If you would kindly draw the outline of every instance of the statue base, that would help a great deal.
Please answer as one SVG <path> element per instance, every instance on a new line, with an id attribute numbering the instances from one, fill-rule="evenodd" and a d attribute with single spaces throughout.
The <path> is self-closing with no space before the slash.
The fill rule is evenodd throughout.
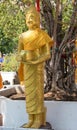
<path id="1" fill-rule="evenodd" d="M 53 129 L 52 128 L 52 127 L 50 123 L 48 122 L 46 122 L 46 126 L 43 125 L 39 128 L 37 129 L 42 129 L 51 130 L 55 130 Z M 24 124 L 21 126 L 22 129 Z M 30 129 L 30 128 L 29 127 L 29 129 Z"/>
<path id="2" fill-rule="evenodd" d="M 42 126 L 38 129 L 44 129 L 49 130 L 47 129 L 51 130 L 55 130 L 53 129 L 52 128 L 52 127 L 50 123 L 48 122 L 46 122 L 46 126 Z"/>

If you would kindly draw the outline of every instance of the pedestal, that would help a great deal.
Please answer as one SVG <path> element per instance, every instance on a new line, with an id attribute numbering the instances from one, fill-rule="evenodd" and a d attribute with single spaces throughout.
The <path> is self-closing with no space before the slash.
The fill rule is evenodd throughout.
<path id="1" fill-rule="evenodd" d="M 55 130 L 53 129 L 52 128 L 52 127 L 50 123 L 48 122 L 46 122 L 46 126 L 43 125 L 39 128 L 37 128 L 43 130 L 41 129 L 45 130 L 43 129 L 50 130 Z M 24 124 L 23 125 L 19 128 L 23 128 Z M 28 129 L 30 130 L 30 128 Z M 33 129 L 33 128 L 32 127 L 32 129 Z"/>
<path id="2" fill-rule="evenodd" d="M 52 128 L 52 127 L 50 123 L 48 122 L 46 122 L 46 126 L 42 126 L 38 129 L 42 129 L 51 130 L 55 130 L 53 129 Z"/>

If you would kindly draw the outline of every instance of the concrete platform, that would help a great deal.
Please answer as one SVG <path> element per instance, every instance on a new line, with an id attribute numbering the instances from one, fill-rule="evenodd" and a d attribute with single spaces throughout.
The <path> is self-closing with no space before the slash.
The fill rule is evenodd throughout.
<path id="1" fill-rule="evenodd" d="M 0 130 L 38 130 L 38 129 L 34 129 L 26 128 L 14 128 L 4 127 L 0 127 Z M 46 130 L 44 129 L 40 129 L 41 130 Z"/>
<path id="2" fill-rule="evenodd" d="M 77 102 L 70 102 L 66 101 L 68 102 L 62 101 L 45 101 L 45 105 L 47 108 L 47 122 L 48 122 L 53 126 L 51 127 L 55 130 L 77 130 Z M 26 112 L 25 106 L 26 104 L 25 100 L 11 100 L 4 97 L 0 97 L 0 112 L 3 116 L 3 126 L 0 126 L 0 130 L 29 130 L 31 129 L 26 129 L 20 128 L 20 126 L 28 121 L 28 116 Z"/>

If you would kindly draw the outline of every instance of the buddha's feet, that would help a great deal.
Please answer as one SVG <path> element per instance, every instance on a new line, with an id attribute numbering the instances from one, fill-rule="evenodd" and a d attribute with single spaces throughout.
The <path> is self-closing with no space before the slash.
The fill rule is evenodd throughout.
<path id="1" fill-rule="evenodd" d="M 29 123 L 23 125 L 22 127 L 25 128 L 30 128 L 32 126 L 33 122 L 29 122 Z"/>
<path id="2" fill-rule="evenodd" d="M 31 127 L 32 128 L 36 128 L 36 129 L 41 127 L 42 123 L 42 113 L 38 113 L 40 114 L 35 114 L 34 121 Z"/>
<path id="3" fill-rule="evenodd" d="M 36 128 L 36 129 L 41 127 L 42 123 L 40 122 L 34 122 L 32 126 L 30 127 L 32 128 Z"/>
<path id="4" fill-rule="evenodd" d="M 30 128 L 32 125 L 34 121 L 34 115 L 33 114 L 29 114 L 29 122 L 28 123 L 23 125 L 22 127 L 25 128 Z"/>

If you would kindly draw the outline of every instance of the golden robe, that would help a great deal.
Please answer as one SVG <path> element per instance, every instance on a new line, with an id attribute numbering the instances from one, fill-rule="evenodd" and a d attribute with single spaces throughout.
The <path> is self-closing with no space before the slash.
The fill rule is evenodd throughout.
<path id="1" fill-rule="evenodd" d="M 18 51 L 20 59 L 22 65 L 20 65 L 19 72 L 20 76 L 19 76 L 21 81 L 22 80 L 24 79 L 25 88 L 26 100 L 26 107 L 27 113 L 32 114 L 36 114 L 40 113 L 44 111 L 44 61 L 48 59 L 46 59 L 46 54 L 44 53 L 46 53 L 44 49 L 44 46 L 46 46 L 46 44 L 49 44 L 49 49 L 53 44 L 53 40 L 49 37 L 47 33 L 39 28 L 38 29 L 32 30 L 30 30 L 24 33 L 22 33 L 19 39 Z M 39 62 L 37 63 L 29 63 L 29 61 L 36 61 L 39 60 Z M 42 56 L 43 58 L 43 59 L 41 62 L 40 59 Z M 50 54 L 50 49 L 49 52 L 46 52 Z M 21 75 L 22 73 L 22 77 Z"/>

